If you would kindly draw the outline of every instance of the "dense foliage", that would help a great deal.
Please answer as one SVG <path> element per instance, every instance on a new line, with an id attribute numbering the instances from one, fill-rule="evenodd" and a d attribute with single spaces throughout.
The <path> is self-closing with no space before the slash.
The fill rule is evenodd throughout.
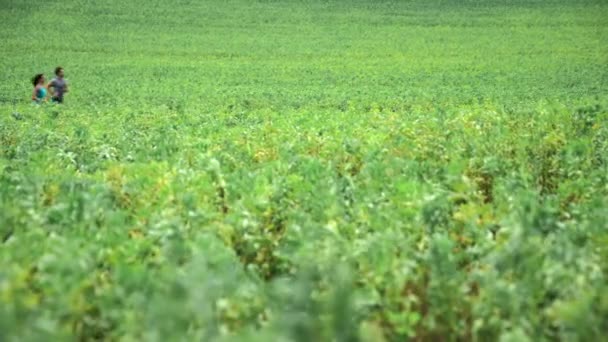
<path id="1" fill-rule="evenodd" d="M 0 83 L 0 341 L 82 340 L 327 341 L 479 340 L 486 341 L 598 340 L 608 329 L 608 8 L 606 1 L 207 1 L 49 1 L 34 3 L 10 0 L 0 7 L 0 65 L 6 77 Z M 56 65 L 63 65 L 72 89 L 63 105 L 30 105 L 31 76 L 44 70 L 49 78 Z"/>

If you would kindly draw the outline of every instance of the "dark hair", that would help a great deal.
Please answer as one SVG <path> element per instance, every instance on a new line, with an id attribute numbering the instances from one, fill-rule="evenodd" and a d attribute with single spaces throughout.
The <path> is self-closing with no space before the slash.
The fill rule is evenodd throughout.
<path id="1" fill-rule="evenodd" d="M 57 74 L 62 70 L 64 69 L 60 66 L 59 66 L 55 68 L 55 75 L 59 75 Z"/>
<path id="2" fill-rule="evenodd" d="M 34 86 L 36 86 L 40 80 L 45 75 L 41 74 L 37 74 L 33 77 L 32 81 Z"/>

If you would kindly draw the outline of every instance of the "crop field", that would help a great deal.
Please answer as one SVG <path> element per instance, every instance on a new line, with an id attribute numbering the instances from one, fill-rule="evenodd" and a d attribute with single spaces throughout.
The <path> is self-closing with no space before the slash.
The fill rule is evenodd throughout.
<path id="1" fill-rule="evenodd" d="M 608 332 L 608 2 L 604 0 L 456 0 L 166 1 L 0 0 L 0 341 L 7 341 L 481 341 L 600 341 Z M 49 81 L 56 66 L 63 66 L 70 89 L 63 104 L 31 104 L 32 76 L 43 72 Z"/>

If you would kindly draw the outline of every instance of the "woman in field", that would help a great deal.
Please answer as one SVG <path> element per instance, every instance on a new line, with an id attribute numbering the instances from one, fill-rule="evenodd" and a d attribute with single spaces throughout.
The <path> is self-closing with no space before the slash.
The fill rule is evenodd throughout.
<path id="1" fill-rule="evenodd" d="M 36 74 L 32 80 L 34 87 L 32 94 L 32 99 L 33 103 L 39 104 L 45 102 L 46 102 L 47 93 L 47 89 L 44 84 L 45 83 L 45 79 L 43 74 Z"/>

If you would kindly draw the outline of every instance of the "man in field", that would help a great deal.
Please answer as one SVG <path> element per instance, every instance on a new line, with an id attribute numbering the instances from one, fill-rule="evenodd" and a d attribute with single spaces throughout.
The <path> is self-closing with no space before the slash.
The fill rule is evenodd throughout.
<path id="1" fill-rule="evenodd" d="M 52 102 L 57 103 L 63 103 L 64 94 L 68 92 L 68 86 L 67 82 L 64 78 L 64 71 L 62 67 L 57 67 L 55 70 L 56 77 L 52 79 L 49 83 L 47 87 L 50 92 Z"/>

